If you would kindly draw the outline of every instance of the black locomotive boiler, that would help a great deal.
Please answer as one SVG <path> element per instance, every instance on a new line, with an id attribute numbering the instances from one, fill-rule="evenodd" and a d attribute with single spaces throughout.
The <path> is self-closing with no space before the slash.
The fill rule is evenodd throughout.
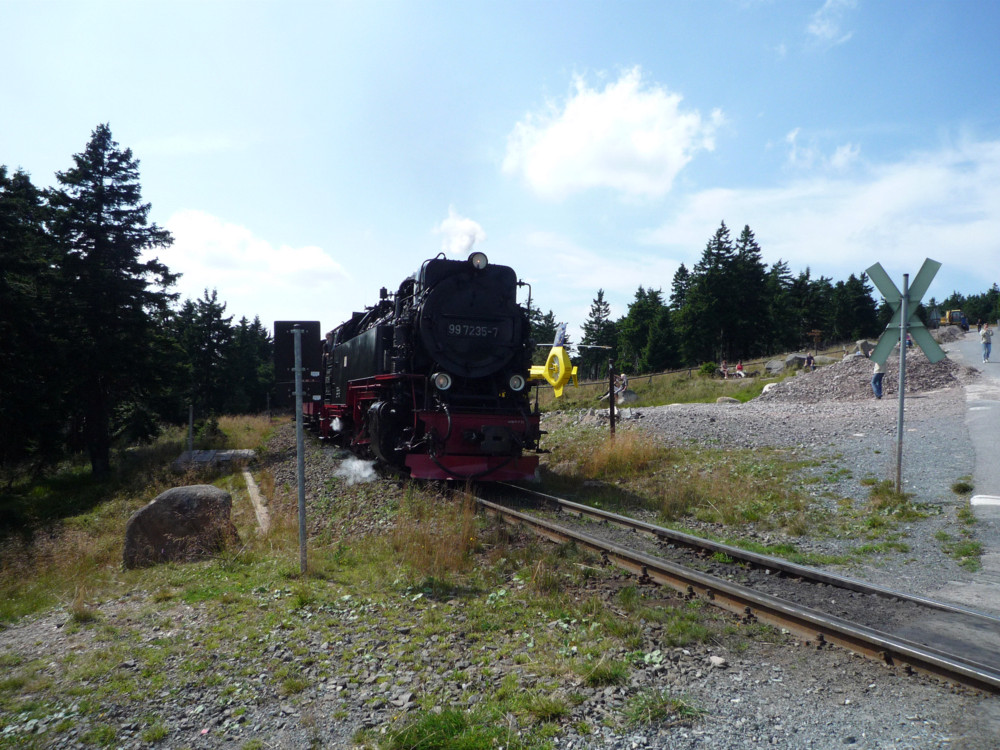
<path id="1" fill-rule="evenodd" d="M 314 398 L 304 403 L 305 417 L 323 438 L 335 440 L 357 452 L 406 471 L 414 478 L 458 480 L 477 479 L 492 481 L 533 478 L 538 464 L 539 414 L 531 409 L 528 385 L 532 345 L 527 310 L 516 301 L 520 283 L 511 267 L 490 264 L 484 253 L 475 252 L 466 260 L 452 260 L 440 255 L 424 262 L 417 273 L 403 281 L 394 294 L 382 288 L 380 302 L 326 333 Z"/>

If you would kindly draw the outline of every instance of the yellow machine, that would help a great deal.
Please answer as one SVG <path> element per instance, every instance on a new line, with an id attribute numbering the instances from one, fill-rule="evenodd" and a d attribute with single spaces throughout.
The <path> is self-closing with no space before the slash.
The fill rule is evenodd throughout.
<path id="1" fill-rule="evenodd" d="M 964 330 L 968 330 L 968 321 L 963 311 L 959 310 L 950 310 L 941 316 L 941 325 L 954 325 L 962 327 Z"/>
<path id="2" fill-rule="evenodd" d="M 561 324 L 557 330 L 554 342 L 544 365 L 531 366 L 529 372 L 529 381 L 537 381 L 544 380 L 552 386 L 556 398 L 561 397 L 565 386 L 572 380 L 575 387 L 578 385 L 578 378 L 577 367 L 572 364 L 564 345 L 566 324 Z"/>

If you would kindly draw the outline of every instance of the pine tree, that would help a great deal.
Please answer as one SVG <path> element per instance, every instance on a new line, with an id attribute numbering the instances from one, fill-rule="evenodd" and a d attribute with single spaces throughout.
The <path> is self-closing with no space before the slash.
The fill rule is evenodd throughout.
<path id="1" fill-rule="evenodd" d="M 687 294 L 691 285 L 691 274 L 682 262 L 678 268 L 674 275 L 671 290 L 670 304 L 673 310 L 680 310 L 686 303 Z"/>
<path id="2" fill-rule="evenodd" d="M 734 332 L 737 328 L 734 296 L 736 256 L 724 221 L 706 246 L 701 258 L 693 269 L 684 304 L 677 312 L 676 322 L 677 334 L 684 361 L 691 363 L 711 361 L 716 361 L 720 358 L 731 358 Z"/>
<path id="3" fill-rule="evenodd" d="M 607 370 L 607 362 L 614 357 L 614 347 L 616 335 L 615 323 L 610 319 L 611 313 L 610 304 L 605 300 L 603 289 L 599 289 L 596 297 L 592 302 L 588 317 L 582 327 L 583 333 L 581 351 L 579 356 L 580 368 L 591 380 L 603 377 Z M 608 348 L 586 348 L 593 347 L 610 347 Z"/>
<path id="4" fill-rule="evenodd" d="M 791 333 L 797 328 L 797 314 L 793 308 L 791 292 L 794 280 L 787 263 L 779 259 L 768 271 L 765 284 L 766 288 L 765 292 L 768 325 L 764 341 L 764 353 L 771 353 L 790 348 L 789 341 L 795 341 Z"/>
<path id="5" fill-rule="evenodd" d="M 250 413 L 263 411 L 267 405 L 267 396 L 273 384 L 272 341 L 270 334 L 261 323 L 259 317 L 255 317 L 252 324 L 244 316 L 232 330 L 225 358 L 226 375 L 225 379 L 226 391 L 222 409 L 226 413 Z"/>
<path id="6" fill-rule="evenodd" d="M 750 227 L 746 224 L 736 244 L 733 267 L 732 306 L 731 342 L 729 352 L 731 358 L 737 359 L 755 356 L 765 351 L 764 333 L 769 326 L 767 319 L 766 288 L 767 267 L 763 262 L 760 248 Z"/>
<path id="7" fill-rule="evenodd" d="M 95 475 L 109 473 L 113 415 L 124 402 L 143 398 L 151 383 L 156 382 L 155 315 L 164 312 L 174 296 L 165 290 L 177 278 L 157 259 L 143 260 L 143 251 L 168 247 L 173 241 L 168 232 L 148 222 L 149 204 L 142 203 L 137 162 L 130 149 L 120 149 L 107 124 L 98 125 L 84 151 L 73 156 L 74 166 L 56 175 L 60 188 L 49 193 L 49 202 L 54 212 L 53 231 L 62 253 L 61 266 L 68 294 L 64 317 L 72 333 L 71 344 L 76 370 L 74 394 L 82 436 Z"/>
<path id="8" fill-rule="evenodd" d="M 51 239 L 45 229 L 47 214 L 42 192 L 33 185 L 28 174 L 20 170 L 9 176 L 5 167 L 0 166 L 0 464 L 14 464 L 28 459 L 42 461 L 55 457 L 61 446 L 64 418 L 67 406 L 65 389 L 70 369 L 62 358 L 66 352 L 65 340 L 54 316 L 54 305 L 61 298 L 55 266 L 57 259 Z"/>
<path id="9" fill-rule="evenodd" d="M 670 309 L 665 305 L 661 305 L 655 314 L 650 326 L 646 346 L 643 352 L 642 370 L 646 372 L 658 372 L 677 367 L 679 363 L 676 338 L 674 331 Z"/>
<path id="10" fill-rule="evenodd" d="M 176 318 L 176 336 L 185 355 L 185 362 L 189 370 L 190 384 L 187 399 L 200 417 L 220 413 L 225 410 L 225 402 L 232 387 L 226 362 L 233 333 L 231 326 L 232 316 L 224 316 L 226 304 L 218 301 L 216 289 L 209 292 L 206 288 L 203 298 L 196 301 L 185 300 Z"/>
<path id="11" fill-rule="evenodd" d="M 617 337 L 617 348 L 619 368 L 626 372 L 637 373 L 644 371 L 647 367 L 646 356 L 650 341 L 650 334 L 664 306 L 661 290 L 647 290 L 640 286 L 636 292 L 634 300 L 629 306 L 626 315 L 616 323 Z M 659 342 L 655 341 L 654 346 L 657 361 L 661 360 Z"/>

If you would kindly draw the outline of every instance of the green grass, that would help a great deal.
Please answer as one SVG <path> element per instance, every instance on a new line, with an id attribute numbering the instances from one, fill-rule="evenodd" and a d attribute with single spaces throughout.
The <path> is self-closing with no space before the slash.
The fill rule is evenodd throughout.
<path id="1" fill-rule="evenodd" d="M 749 638 L 769 638 L 759 626 L 740 624 L 711 606 L 632 580 L 624 583 L 593 554 L 574 544 L 553 545 L 474 513 L 470 506 L 433 485 L 391 482 L 352 488 L 330 486 L 326 512 L 312 519 L 308 575 L 300 575 L 292 490 L 271 485 L 272 534 L 259 538 L 238 475 L 212 478 L 234 495 L 234 518 L 246 545 L 210 560 L 122 572 L 120 533 L 129 514 L 163 487 L 157 469 L 102 485 L 103 499 L 59 522 L 51 545 L 40 537 L 7 539 L 26 561 L 15 567 L 5 553 L 0 564 L 0 617 L 9 623 L 30 612 L 65 611 L 64 627 L 81 647 L 38 660 L 0 655 L 0 732 L 10 717 L 67 714 L 63 724 L 51 724 L 37 745 L 58 744 L 72 729 L 91 746 L 113 746 L 122 740 L 105 718 L 111 704 L 141 716 L 144 743 L 175 744 L 154 712 L 164 696 L 203 691 L 221 693 L 234 718 L 266 699 L 303 705 L 302 722 L 314 721 L 308 703 L 328 677 L 352 684 L 370 676 L 375 659 L 388 665 L 372 686 L 389 687 L 392 669 L 414 671 L 417 684 L 443 684 L 457 693 L 418 690 L 420 710 L 398 714 L 355 738 L 367 747 L 546 748 L 572 718 L 582 688 L 620 687 L 628 696 L 626 723 L 668 725 L 696 721 L 700 710 L 665 691 L 638 691 L 630 685 L 633 673 L 674 648 L 695 648 L 708 643 L 738 654 Z M 852 481 L 848 472 L 778 451 L 729 452 L 698 446 L 664 446 L 624 429 L 612 443 L 593 431 L 575 429 L 551 436 L 558 448 L 547 468 L 546 482 L 617 509 L 649 510 L 680 526 L 692 519 L 718 524 L 731 542 L 812 565 L 849 560 L 802 553 L 791 540 L 762 545 L 740 534 L 746 527 L 795 534 L 870 532 L 872 548 L 862 554 L 891 554 L 905 547 L 897 527 L 927 511 L 872 479 L 870 501 L 862 508 L 840 503 L 834 521 L 801 486 L 803 477 L 821 474 L 825 481 Z M 385 528 L 377 535 L 354 534 L 348 525 L 353 509 L 377 503 L 384 509 Z M 425 683 L 422 665 L 459 662 L 462 667 Z M 952 555 L 972 556 L 966 538 L 940 540 Z M 128 616 L 109 617 L 102 603 L 118 596 Z M 250 738 L 226 735 L 235 747 L 263 747 Z M 649 641 L 649 624 L 655 624 L 656 643 Z"/>
<path id="2" fill-rule="evenodd" d="M 112 477 L 95 480 L 83 464 L 65 465 L 53 476 L 14 485 L 0 496 L 0 624 L 58 605 L 71 603 L 75 619 L 87 618 L 86 594 L 128 584 L 136 575 L 120 576 L 124 527 L 131 514 L 166 489 L 185 483 L 215 482 L 239 499 L 246 494 L 240 474 L 177 475 L 168 468 L 183 447 L 176 430 L 166 432 L 156 444 L 118 453 Z M 228 442 L 237 447 L 258 446 L 274 425 L 265 418 L 219 418 Z M 234 520 L 244 539 L 256 524 L 250 505 L 236 502 Z"/>
<path id="3" fill-rule="evenodd" d="M 626 723 L 632 726 L 690 725 L 707 712 L 687 699 L 675 697 L 667 688 L 651 688 L 631 697 L 628 701 L 623 712 Z"/>
<path id="4" fill-rule="evenodd" d="M 972 539 L 971 532 L 967 528 L 961 529 L 957 538 L 945 531 L 938 531 L 934 537 L 941 543 L 943 552 L 956 561 L 959 566 L 971 572 L 977 572 L 982 568 L 981 557 L 984 548 L 981 543 Z"/>
<path id="5" fill-rule="evenodd" d="M 700 446 L 667 446 L 638 431 L 623 431 L 613 438 L 597 428 L 574 428 L 563 430 L 549 441 L 552 453 L 543 472 L 543 481 L 555 494 L 569 494 L 597 506 L 621 512 L 639 508 L 657 512 L 662 523 L 669 524 L 691 518 L 702 522 L 741 526 L 752 523 L 760 529 L 784 529 L 795 536 L 810 530 L 813 520 L 808 518 L 809 496 L 790 479 L 807 466 L 806 462 L 777 450 L 727 451 Z"/>
<path id="6" fill-rule="evenodd" d="M 781 380 L 788 375 L 775 378 L 757 377 L 723 379 L 706 375 L 700 368 L 675 372 L 629 377 L 629 389 L 636 393 L 638 400 L 629 406 L 640 407 L 656 406 L 677 403 L 699 403 L 714 402 L 720 397 L 729 397 L 745 402 L 757 397 L 767 383 Z M 595 382 L 585 382 L 576 387 L 571 385 L 565 389 L 563 397 L 557 400 L 550 388 L 539 388 L 539 402 L 542 409 L 566 411 L 595 408 L 608 408 L 608 400 L 598 400 L 607 390 L 607 381 Z M 748 371 L 756 370 L 765 375 L 763 362 L 747 366 Z"/>

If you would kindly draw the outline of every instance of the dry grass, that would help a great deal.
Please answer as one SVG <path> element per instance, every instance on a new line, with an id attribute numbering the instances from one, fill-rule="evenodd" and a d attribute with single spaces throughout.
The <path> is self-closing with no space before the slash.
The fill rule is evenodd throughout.
<path id="1" fill-rule="evenodd" d="M 466 572 L 471 566 L 471 553 L 478 545 L 477 521 L 473 502 L 467 499 L 460 501 L 446 500 L 411 487 L 397 515 L 396 525 L 391 536 L 391 545 L 394 552 L 414 573 L 427 579 L 448 580 L 453 574 Z M 455 502 L 462 503 L 456 514 Z"/>
<path id="2" fill-rule="evenodd" d="M 45 508 L 44 513 L 26 517 L 28 524 L 19 532 L 0 539 L 0 622 L 10 621 L 60 602 L 75 615 L 84 600 L 80 592 L 112 590 L 123 583 L 122 561 L 125 527 L 132 513 L 169 488 L 189 484 L 217 482 L 234 495 L 234 519 L 243 539 L 253 537 L 255 518 L 251 509 L 247 515 L 235 501 L 237 493 L 245 493 L 240 475 L 225 479 L 222 474 L 172 473 L 168 467 L 184 448 L 179 428 L 167 430 L 154 445 L 130 449 L 120 454 L 115 476 L 103 482 L 95 481 L 80 465 L 36 484 L 18 488 L 18 493 L 36 508 Z M 232 431 L 233 446 L 254 448 L 262 444 L 272 423 L 265 417 L 236 417 L 219 419 L 220 428 Z"/>
<path id="3" fill-rule="evenodd" d="M 593 449 L 583 460 L 581 470 L 584 477 L 588 479 L 604 479 L 630 477 L 653 470 L 660 464 L 674 460 L 671 450 L 655 443 L 647 437 L 630 431 L 620 433 L 613 437 L 608 436 Z"/>
<path id="4" fill-rule="evenodd" d="M 571 491 L 582 481 L 588 483 L 586 495 L 609 507 L 644 507 L 658 512 L 663 521 L 672 522 L 691 516 L 699 520 L 730 525 L 758 524 L 763 528 L 782 528 L 791 533 L 806 529 L 806 497 L 786 481 L 798 465 L 768 451 L 742 452 L 664 445 L 639 430 L 622 430 L 613 439 L 602 431 L 583 429 L 564 433 L 552 456 L 558 455 L 558 462 L 549 466 L 555 491 Z"/>
<path id="5" fill-rule="evenodd" d="M 278 421 L 270 419 L 265 415 L 239 415 L 235 416 L 223 416 L 218 419 L 219 429 L 226 435 L 228 447 L 236 449 L 256 449 L 262 446 Z M 280 421 L 287 421 L 287 416 Z"/>

